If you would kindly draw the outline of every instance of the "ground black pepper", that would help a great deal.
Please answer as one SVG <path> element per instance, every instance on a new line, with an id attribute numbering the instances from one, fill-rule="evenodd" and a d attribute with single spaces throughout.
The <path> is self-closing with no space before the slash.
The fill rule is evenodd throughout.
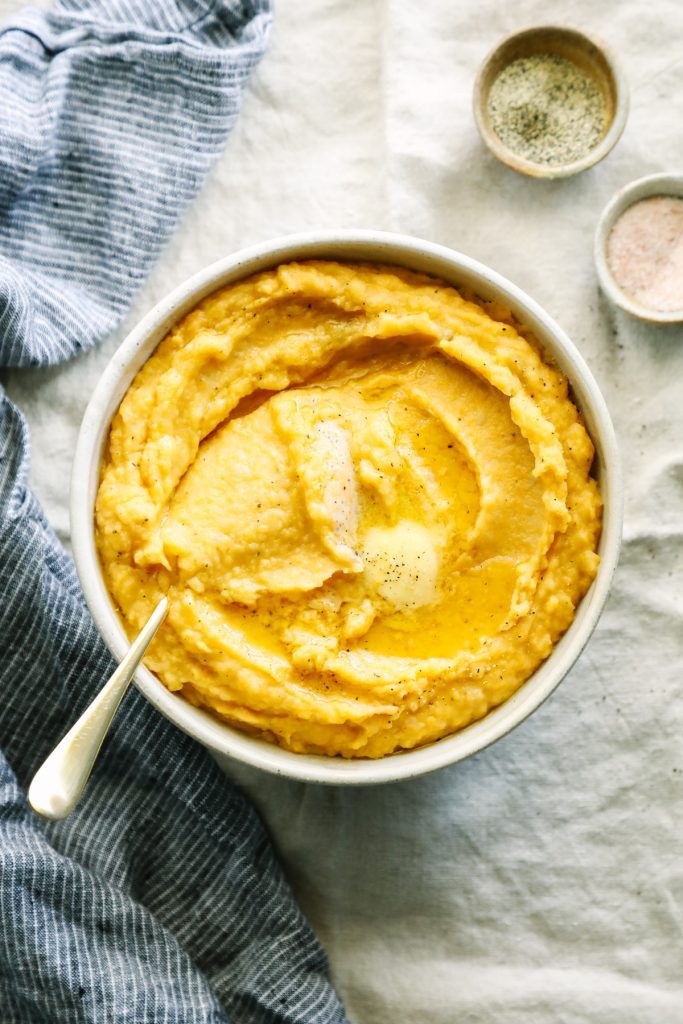
<path id="1" fill-rule="evenodd" d="M 490 88 L 487 105 L 491 127 L 505 145 L 519 156 L 534 163 L 560 166 L 582 159 L 593 149 L 603 136 L 606 127 L 607 113 L 605 99 L 598 85 L 592 77 L 572 62 L 555 54 L 540 53 L 512 61 L 498 75 Z"/>

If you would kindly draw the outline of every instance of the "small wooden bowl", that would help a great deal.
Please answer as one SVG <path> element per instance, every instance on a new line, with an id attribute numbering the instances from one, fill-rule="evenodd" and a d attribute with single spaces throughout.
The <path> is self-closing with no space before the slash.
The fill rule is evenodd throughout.
<path id="1" fill-rule="evenodd" d="M 473 98 L 474 117 L 481 137 L 493 154 L 502 162 L 520 173 L 539 178 L 558 178 L 573 175 L 592 166 L 604 158 L 616 144 L 624 129 L 628 111 L 628 89 L 623 75 L 614 57 L 602 43 L 574 29 L 556 26 L 530 28 L 506 38 L 491 51 L 481 66 L 475 82 Z M 524 159 L 506 146 L 492 128 L 488 114 L 488 95 L 492 84 L 504 68 L 515 60 L 541 53 L 549 53 L 571 61 L 593 78 L 605 98 L 607 114 L 606 130 L 598 144 L 582 159 L 565 164 L 541 164 Z"/>

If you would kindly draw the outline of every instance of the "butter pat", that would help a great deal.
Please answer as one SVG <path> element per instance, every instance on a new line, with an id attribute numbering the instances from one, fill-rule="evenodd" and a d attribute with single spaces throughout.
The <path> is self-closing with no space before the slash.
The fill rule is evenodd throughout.
<path id="1" fill-rule="evenodd" d="M 398 611 L 414 609 L 435 602 L 438 598 L 437 582 L 439 567 L 439 557 L 428 529 L 420 524 L 409 520 L 403 520 L 393 527 L 373 527 L 366 533 L 361 554 L 364 565 L 364 575 L 369 589 L 374 590 Z"/>

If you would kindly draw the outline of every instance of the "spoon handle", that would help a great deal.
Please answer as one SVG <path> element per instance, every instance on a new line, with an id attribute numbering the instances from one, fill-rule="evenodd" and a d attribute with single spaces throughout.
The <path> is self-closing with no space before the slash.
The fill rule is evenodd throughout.
<path id="1" fill-rule="evenodd" d="M 28 793 L 28 800 L 34 811 L 49 819 L 60 819 L 69 815 L 80 799 L 103 741 L 110 727 L 113 718 L 143 656 L 167 613 L 168 599 L 163 597 L 131 646 L 128 652 L 103 688 L 41 766 L 33 778 Z"/>

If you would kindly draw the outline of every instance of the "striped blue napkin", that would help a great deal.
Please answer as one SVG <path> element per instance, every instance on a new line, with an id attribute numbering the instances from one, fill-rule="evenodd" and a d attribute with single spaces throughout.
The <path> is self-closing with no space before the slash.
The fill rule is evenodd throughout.
<path id="1" fill-rule="evenodd" d="M 4 1024 L 141 1022 L 342 1022 L 347 1018 L 328 980 L 325 955 L 293 899 L 258 817 L 203 750 L 161 718 L 136 691 L 128 695 L 78 812 L 61 824 L 38 821 L 28 809 L 23 789 L 39 764 L 113 668 L 109 656 L 88 614 L 73 568 L 26 485 L 29 442 L 25 421 L 0 388 L 0 1020 Z M 64 360 L 102 339 L 119 323 L 133 296 L 215 159 L 236 116 L 245 82 L 264 49 L 270 20 L 269 0 L 64 0 L 51 12 L 26 11 L 0 32 L 0 366 L 37 366 Z"/>

